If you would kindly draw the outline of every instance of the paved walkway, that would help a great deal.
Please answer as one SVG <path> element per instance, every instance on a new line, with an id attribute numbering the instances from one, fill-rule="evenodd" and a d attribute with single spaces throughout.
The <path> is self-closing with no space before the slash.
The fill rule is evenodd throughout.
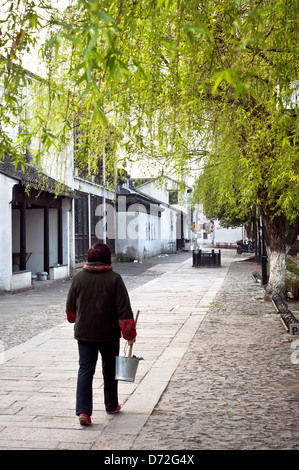
<path id="1" fill-rule="evenodd" d="M 278 321 L 270 304 L 261 302 L 261 288 L 252 282 L 251 273 L 253 266 L 251 262 L 236 263 L 235 251 L 223 251 L 221 268 L 192 268 L 191 258 L 183 263 L 170 263 L 161 267 L 164 274 L 131 291 L 130 296 L 134 312 L 140 310 L 137 328 L 138 337 L 132 352 L 144 358 L 139 364 L 135 383 L 119 382 L 119 392 L 122 412 L 111 417 L 104 412 L 101 370 L 99 364 L 94 383 L 94 401 L 93 426 L 82 428 L 74 415 L 77 368 L 77 347 L 73 335 L 73 325 L 65 322 L 36 336 L 28 341 L 4 352 L 0 366 L 0 449 L 122 450 L 159 449 L 173 450 L 184 449 L 289 448 L 298 449 L 299 435 L 298 426 L 299 366 L 290 360 L 296 341 L 289 337 Z M 159 265 L 150 269 L 159 270 Z"/>

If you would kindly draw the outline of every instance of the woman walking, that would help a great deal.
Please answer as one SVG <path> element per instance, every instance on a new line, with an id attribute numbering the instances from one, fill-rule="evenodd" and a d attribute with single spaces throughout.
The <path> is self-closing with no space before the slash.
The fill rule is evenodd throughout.
<path id="1" fill-rule="evenodd" d="M 114 272 L 111 263 L 111 253 L 109 247 L 103 243 L 94 243 L 88 251 L 88 263 L 84 265 L 82 270 L 74 276 L 67 298 L 66 311 L 68 321 L 74 324 L 74 336 L 78 343 L 79 359 L 79 367 L 77 383 L 76 406 L 76 414 L 81 425 L 91 425 L 92 405 L 92 384 L 98 358 L 99 351 L 102 359 L 102 369 L 104 384 L 104 400 L 106 412 L 110 414 L 119 412 L 120 408 L 118 401 L 118 383 L 115 379 L 115 357 L 119 355 L 120 335 L 131 345 L 135 342 L 136 334 L 135 324 L 128 293 L 122 278 L 118 273 Z"/>

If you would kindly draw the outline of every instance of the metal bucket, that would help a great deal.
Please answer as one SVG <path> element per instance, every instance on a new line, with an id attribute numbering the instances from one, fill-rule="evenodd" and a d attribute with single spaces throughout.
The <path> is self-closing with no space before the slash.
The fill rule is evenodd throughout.
<path id="1" fill-rule="evenodd" d="M 116 372 L 115 379 L 117 380 L 121 380 L 125 381 L 134 382 L 136 374 L 139 361 L 139 358 L 135 357 L 117 356 L 116 359 Z"/>

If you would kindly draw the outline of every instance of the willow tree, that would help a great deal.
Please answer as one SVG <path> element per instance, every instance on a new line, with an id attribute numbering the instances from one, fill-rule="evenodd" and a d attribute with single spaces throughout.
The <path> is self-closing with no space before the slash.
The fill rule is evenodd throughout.
<path id="1" fill-rule="evenodd" d="M 298 26 L 298 6 L 290 2 L 278 2 L 265 1 L 261 2 L 226 2 L 225 7 L 219 5 L 210 16 L 209 31 L 213 30 L 213 74 L 210 84 L 206 81 L 201 87 L 202 93 L 210 107 L 208 131 L 210 152 L 204 163 L 204 171 L 198 185 L 205 188 L 204 200 L 208 203 L 208 186 L 214 185 L 215 198 L 213 202 L 218 209 L 222 207 L 226 213 L 236 216 L 252 212 L 257 207 L 266 229 L 270 252 L 270 276 L 265 297 L 269 298 L 274 292 L 285 293 L 285 262 L 287 226 L 295 225 L 299 215 L 299 203 L 298 110 L 296 106 L 296 78 L 298 78 L 297 42 Z"/>
<path id="2" fill-rule="evenodd" d="M 299 4 L 286 0 L 254 0 L 244 1 L 230 0 L 223 2 L 192 1 L 158 2 L 163 8 L 158 19 L 156 11 L 147 9 L 144 16 L 139 15 L 139 23 L 148 26 L 132 36 L 131 51 L 140 50 L 140 63 L 150 75 L 150 81 L 144 82 L 146 89 L 136 82 L 135 89 L 129 88 L 131 107 L 135 112 L 138 101 L 133 98 L 138 89 L 139 109 L 149 122 L 149 141 L 156 160 L 158 154 L 165 158 L 169 169 L 169 160 L 181 174 L 189 160 L 198 158 L 198 152 L 194 152 L 194 144 L 201 140 L 200 150 L 208 154 L 205 158 L 200 154 L 200 164 L 204 171 L 201 181 L 207 177 L 218 179 L 216 197 L 226 209 L 238 214 L 253 213 L 257 207 L 266 231 L 270 254 L 270 275 L 266 293 L 267 299 L 275 292 L 285 293 L 285 263 L 287 227 L 296 225 L 299 213 L 298 98 L 298 20 Z M 143 134 L 143 151 L 147 149 L 147 134 Z M 213 189 L 211 183 L 205 192 L 206 197 Z"/>
<path id="3" fill-rule="evenodd" d="M 1 75 L 8 76 L 4 98 L 17 116 L 16 101 L 20 79 L 20 68 L 11 64 L 21 61 L 22 51 L 35 39 L 34 32 L 47 31 L 41 57 L 47 71 L 45 81 L 48 88 L 47 106 L 51 106 L 53 96 L 61 102 L 59 133 L 53 132 L 51 119 L 40 119 L 37 128 L 47 145 L 68 139 L 78 114 L 85 147 L 93 149 L 101 127 L 101 142 L 107 142 L 112 130 L 117 139 L 122 162 L 144 158 L 144 165 L 153 162 L 185 179 L 191 169 L 203 168 L 206 175 L 219 181 L 217 197 L 226 205 L 243 210 L 257 206 L 267 230 L 271 254 L 268 293 L 282 291 L 284 287 L 286 223 L 293 224 L 298 216 L 298 128 L 297 109 L 289 106 L 292 84 L 298 78 L 298 4 L 290 0 L 155 0 L 79 0 L 64 9 L 45 8 L 39 12 L 32 2 L 7 0 L 8 5 L 23 4 L 24 14 L 18 16 L 12 7 L 10 13 L 9 34 L 6 44 L 6 59 L 2 62 Z M 15 146 L 2 134 L 2 142 L 14 152 Z M 3 120 L 7 117 L 7 107 L 4 102 L 1 110 Z"/>

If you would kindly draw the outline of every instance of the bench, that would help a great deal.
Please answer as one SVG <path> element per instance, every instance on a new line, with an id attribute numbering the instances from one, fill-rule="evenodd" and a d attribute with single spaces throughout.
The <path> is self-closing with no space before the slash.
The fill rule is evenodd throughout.
<path id="1" fill-rule="evenodd" d="M 292 335 L 299 335 L 299 321 L 296 317 L 290 310 L 288 306 L 279 294 L 275 294 L 272 298 L 272 305 L 273 303 L 275 309 L 280 315 L 283 324 L 288 333 Z"/>

